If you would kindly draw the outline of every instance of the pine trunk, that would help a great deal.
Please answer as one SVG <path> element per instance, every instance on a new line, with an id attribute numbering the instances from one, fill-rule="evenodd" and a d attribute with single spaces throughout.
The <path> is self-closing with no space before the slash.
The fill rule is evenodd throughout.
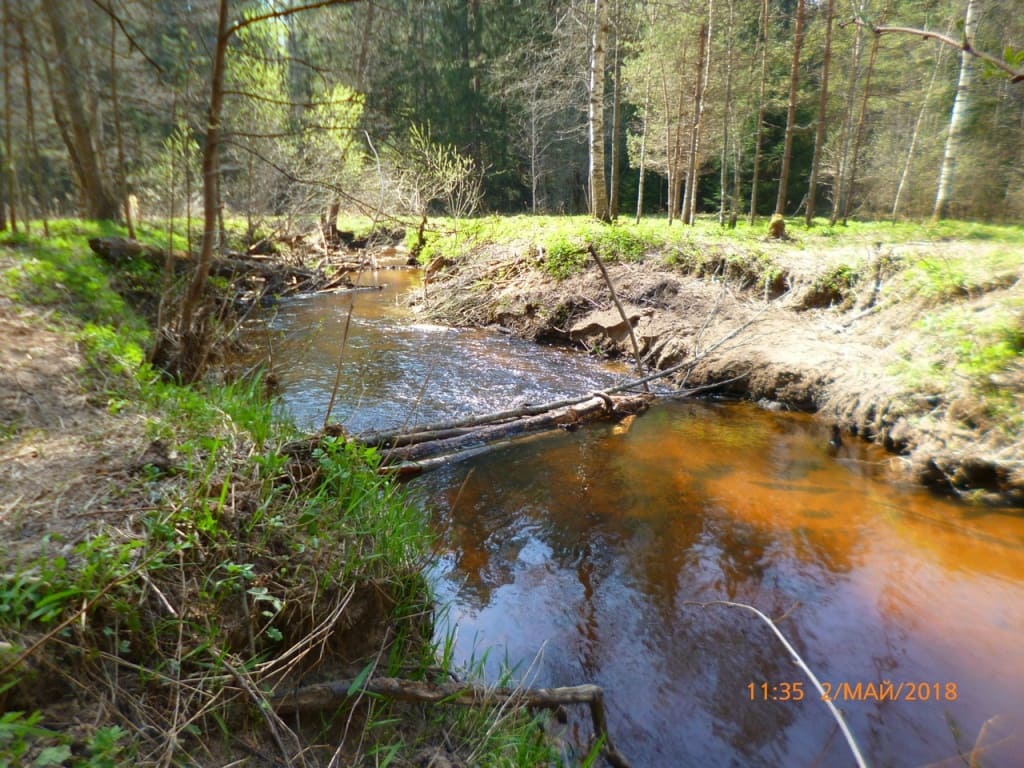
<path id="1" fill-rule="evenodd" d="M 761 14 L 761 70 L 757 122 L 755 140 L 755 153 L 753 161 L 753 170 L 749 217 L 749 224 L 753 225 L 756 219 L 758 190 L 762 152 L 763 130 L 766 106 L 766 94 L 769 16 L 769 0 L 763 0 Z"/>
<path id="2" fill-rule="evenodd" d="M 843 202 L 842 211 L 842 223 L 845 227 L 847 223 L 854 187 L 856 181 L 860 157 L 860 151 L 863 144 L 866 121 L 867 110 L 871 92 L 871 84 L 881 36 L 876 35 L 873 40 L 865 77 L 865 81 L 861 104 L 861 108 L 855 133 L 852 154 L 850 162 L 846 192 Z M 888 2 L 882 14 L 883 20 L 888 8 Z"/>
<path id="3" fill-rule="evenodd" d="M 692 225 L 694 220 L 697 178 L 697 161 L 703 102 L 705 59 L 709 26 L 707 22 L 701 25 L 699 36 L 699 42 L 693 104 L 693 111 L 690 129 L 686 181 L 686 194 L 683 202 L 682 221 L 688 225 Z"/>
<path id="4" fill-rule="evenodd" d="M 619 211 L 621 179 L 620 175 L 621 107 L 621 67 L 620 48 L 617 31 L 616 30 L 613 64 L 613 95 L 611 141 L 611 164 L 609 213 L 612 220 L 616 219 Z"/>
<path id="5" fill-rule="evenodd" d="M 808 188 L 805 222 L 808 227 L 812 226 L 816 203 L 816 197 L 821 155 L 824 142 L 827 117 L 829 74 L 831 59 L 831 49 L 833 22 L 834 0 L 828 0 L 826 10 L 826 26 L 818 109 L 816 122 L 815 139 L 810 177 Z"/>
<path id="6" fill-rule="evenodd" d="M 796 20 L 791 71 L 790 88 L 787 113 L 787 120 L 778 194 L 775 211 L 777 215 L 785 215 L 788 179 L 791 165 L 793 136 L 795 130 L 796 112 L 796 105 L 798 94 L 800 57 L 803 39 L 804 11 L 805 5 L 803 0 L 798 0 L 796 12 Z"/>

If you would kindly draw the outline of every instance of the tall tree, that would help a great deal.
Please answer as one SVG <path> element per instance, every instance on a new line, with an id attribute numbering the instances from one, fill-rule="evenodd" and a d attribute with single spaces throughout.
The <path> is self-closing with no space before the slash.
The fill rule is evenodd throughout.
<path id="1" fill-rule="evenodd" d="M 950 118 L 935 202 L 932 215 L 933 221 L 938 221 L 948 215 L 950 201 L 957 163 L 962 151 L 961 145 L 967 119 L 968 104 L 972 90 L 974 66 L 974 57 L 966 50 L 962 50 L 960 57 L 960 67 L 956 93 Z M 972 45 L 976 29 L 977 10 L 978 0 L 967 0 L 963 31 L 965 49 Z"/>
<path id="2" fill-rule="evenodd" d="M 816 204 L 816 194 L 822 149 L 825 141 L 827 118 L 829 75 L 831 58 L 834 0 L 828 0 L 826 7 L 826 26 L 818 107 L 815 130 L 815 138 L 810 177 L 808 187 L 805 221 L 807 227 L 812 225 Z"/>
<path id="3" fill-rule="evenodd" d="M 793 135 L 796 129 L 796 107 L 798 95 L 800 59 L 803 40 L 804 14 L 805 6 L 804 0 L 797 1 L 792 61 L 786 127 L 778 193 L 775 211 L 777 215 L 785 215 L 788 180 L 792 158 Z"/>
<path id="4" fill-rule="evenodd" d="M 702 23 L 699 31 L 697 63 L 690 129 L 685 194 L 681 219 L 685 224 L 692 225 L 695 219 L 696 198 L 698 178 L 700 138 L 705 101 L 704 95 L 706 88 L 709 66 L 711 26 L 710 19 L 713 0 L 709 0 L 709 11 L 707 20 Z"/>
<path id="5" fill-rule="evenodd" d="M 753 165 L 749 217 L 749 224 L 753 225 L 757 214 L 757 199 L 763 149 L 763 137 L 766 107 L 766 92 L 768 76 L 768 36 L 770 19 L 769 14 L 769 0 L 762 0 L 760 19 L 760 37 L 761 67 L 755 138 L 755 151 Z"/>
<path id="6" fill-rule="evenodd" d="M 849 175 L 849 158 L 853 126 L 853 118 L 863 40 L 862 28 L 858 25 L 855 29 L 851 62 L 847 70 L 848 82 L 842 123 L 838 140 L 839 146 L 833 185 L 834 189 L 829 223 L 832 227 L 838 219 L 843 207 L 848 188 L 847 180 Z M 858 0 L 858 14 L 862 14 L 867 4 L 867 0 Z"/>
<path id="7" fill-rule="evenodd" d="M 178 331 L 183 343 L 175 366 L 183 379 L 191 380 L 203 370 L 204 341 L 202 328 L 195 323 L 200 301 L 206 287 L 218 233 L 219 216 L 221 212 L 219 158 L 221 147 L 221 122 L 225 92 L 224 86 L 229 44 L 238 33 L 252 25 L 331 5 L 353 2 L 357 0 L 318 0 L 277 10 L 271 9 L 264 12 L 252 12 L 235 22 L 230 21 L 229 0 L 219 0 L 216 35 L 210 83 L 209 102 L 202 164 L 203 182 L 203 231 L 201 248 L 194 272 L 182 300 Z M 52 4 L 55 0 L 43 0 Z"/>
<path id="8" fill-rule="evenodd" d="M 604 95 L 605 85 L 605 65 L 608 25 L 607 0 L 594 0 L 594 27 L 591 54 L 588 115 L 589 171 L 588 175 L 592 215 L 602 221 L 611 221 L 605 167 Z"/>
<path id="9" fill-rule="evenodd" d="M 118 208 L 115 198 L 103 173 L 100 161 L 104 148 L 95 135 L 95 124 L 87 112 L 81 96 L 90 92 L 83 79 L 83 70 L 73 55 L 80 47 L 72 44 L 67 27 L 67 9 L 57 0 L 42 0 L 42 7 L 49 23 L 57 54 L 56 67 L 61 87 L 60 91 L 67 114 L 68 131 L 65 137 L 68 142 L 68 149 L 81 191 L 86 215 L 93 219 L 117 219 Z"/>
<path id="10" fill-rule="evenodd" d="M 881 36 L 876 34 L 872 41 L 872 46 L 867 65 L 860 111 L 854 137 L 852 155 L 849 165 L 849 171 L 847 185 L 848 192 L 844 198 L 842 206 L 842 224 L 846 226 L 853 196 L 852 192 L 857 176 L 862 147 L 864 142 L 867 119 L 868 105 L 872 90 L 872 84 Z M 887 0 L 881 16 L 887 15 L 891 0 Z"/>
<path id="11" fill-rule="evenodd" d="M 2 179 L 5 185 L 4 190 L 11 229 L 14 233 L 18 231 L 16 206 L 17 200 L 17 175 L 14 163 L 13 142 L 13 113 L 10 80 L 12 65 L 10 32 L 12 28 L 9 0 L 3 0 L 2 14 L 3 26 L 2 42 L 3 46 L 3 91 L 4 105 L 3 156 Z"/>

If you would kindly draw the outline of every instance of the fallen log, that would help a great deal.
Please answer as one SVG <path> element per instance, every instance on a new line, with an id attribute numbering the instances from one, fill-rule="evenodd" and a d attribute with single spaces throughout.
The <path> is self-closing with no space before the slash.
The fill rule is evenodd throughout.
<path id="1" fill-rule="evenodd" d="M 646 410 L 651 399 L 642 395 L 612 396 L 595 393 L 584 401 L 550 410 L 545 412 L 495 424 L 482 425 L 463 434 L 443 439 L 433 439 L 388 449 L 385 455 L 385 463 L 416 462 L 428 457 L 459 452 L 475 446 L 513 437 L 556 428 L 573 429 L 586 422 L 607 419 L 617 419 Z"/>
<path id="2" fill-rule="evenodd" d="M 314 684 L 273 696 L 270 703 L 278 714 L 295 714 L 317 712 L 333 709 L 347 700 L 367 693 L 396 701 L 475 707 L 483 705 L 499 706 L 511 703 L 541 709 L 555 709 L 566 705 L 588 704 L 596 739 L 603 739 L 602 755 L 613 768 L 629 768 L 629 763 L 614 747 L 609 733 L 604 705 L 604 691 L 600 686 L 592 685 L 534 689 L 524 688 L 492 688 L 477 684 L 457 683 L 436 683 L 381 677 L 369 679 L 361 683 L 357 680 L 344 680 Z"/>

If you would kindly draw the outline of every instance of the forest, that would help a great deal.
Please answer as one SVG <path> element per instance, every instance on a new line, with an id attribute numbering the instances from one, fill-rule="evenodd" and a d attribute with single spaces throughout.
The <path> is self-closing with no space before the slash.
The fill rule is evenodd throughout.
<path id="1" fill-rule="evenodd" d="M 836 220 L 947 217 L 1009 222 L 1024 214 L 1024 20 L 1012 0 L 717 0 L 676 2 L 469 0 L 352 1 L 3 0 L 2 227 L 16 230 L 26 220 L 79 214 L 101 220 L 199 215 L 206 196 L 211 213 L 247 216 L 251 227 L 266 217 L 315 215 L 329 206 L 383 216 L 437 213 L 591 213 L 602 219 L 656 213 L 691 224 L 696 214 L 715 213 L 724 224 L 769 213 Z"/>

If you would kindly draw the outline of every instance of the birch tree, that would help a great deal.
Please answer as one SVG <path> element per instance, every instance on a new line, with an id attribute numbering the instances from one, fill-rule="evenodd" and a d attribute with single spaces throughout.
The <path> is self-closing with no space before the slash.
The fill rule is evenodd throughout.
<path id="1" fill-rule="evenodd" d="M 608 34 L 607 0 L 594 0 L 594 27 L 590 71 L 588 122 L 589 153 L 590 157 L 588 178 L 590 187 L 591 215 L 603 221 L 610 221 L 611 217 L 605 168 L 604 105 L 605 75 L 605 57 Z"/>
<path id="2" fill-rule="evenodd" d="M 961 144 L 967 118 L 968 107 L 974 75 L 974 57 L 966 49 L 960 53 L 960 67 L 956 93 L 951 113 L 932 217 L 933 221 L 938 221 L 947 216 L 949 211 L 951 194 L 955 176 L 956 166 L 962 152 Z M 963 32 L 965 45 L 971 45 L 975 34 L 978 0 L 967 0 Z"/>

